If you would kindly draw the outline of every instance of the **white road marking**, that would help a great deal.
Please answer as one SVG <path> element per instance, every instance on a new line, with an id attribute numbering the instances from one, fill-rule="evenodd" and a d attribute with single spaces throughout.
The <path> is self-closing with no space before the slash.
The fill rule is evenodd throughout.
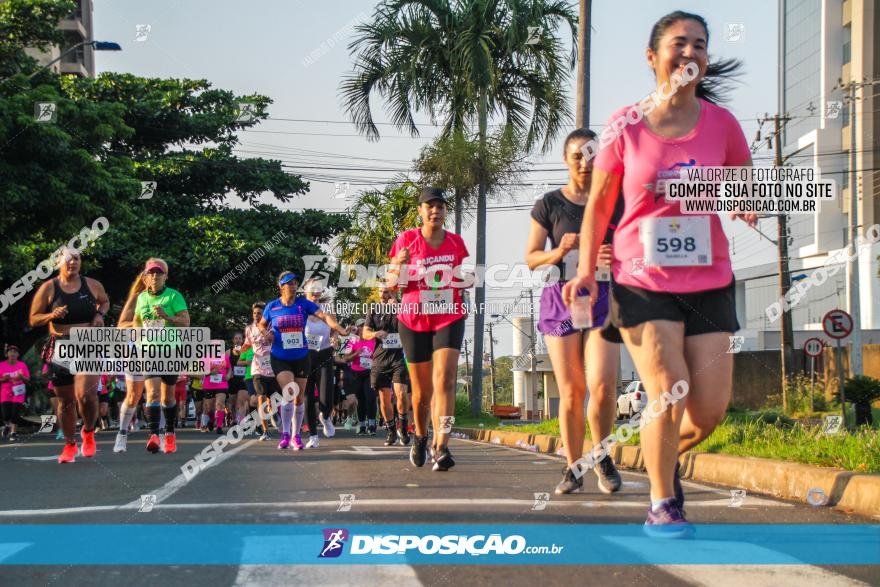
<path id="1" fill-rule="evenodd" d="M 142 493 L 156 495 L 156 505 L 170 497 L 189 483 L 192 479 L 188 480 L 182 472 L 181 473 L 161 487 L 151 491 L 147 491 Z M 220 464 L 258 441 L 256 439 L 252 439 L 233 449 L 227 450 L 203 467 L 200 472 Z M 133 508 L 138 509 L 141 505 L 141 500 L 139 498 L 121 507 L 128 509 Z"/>
<path id="2" fill-rule="evenodd" d="M 410 449 L 405 447 L 387 446 L 353 446 L 352 449 L 339 449 L 331 450 L 332 453 L 349 454 L 359 456 L 384 456 L 390 453 L 383 451 L 402 452 Z"/>
<path id="3" fill-rule="evenodd" d="M 544 454 L 545 453 L 534 453 L 517 448 L 466 439 L 455 439 L 460 441 L 487 447 L 503 449 L 513 452 L 522 456 L 527 456 L 531 458 L 537 457 L 558 462 L 565 463 L 565 458 L 560 456 Z M 729 490 L 722 490 L 697 483 L 692 481 L 682 480 L 682 486 L 719 495 L 723 495 L 729 497 Z M 647 475 L 645 472 L 625 470 L 621 470 L 621 474 L 638 476 L 643 478 L 647 481 Z M 687 505 L 690 506 L 690 500 Z"/>
<path id="4" fill-rule="evenodd" d="M 521 506 L 531 509 L 535 499 L 491 498 L 427 498 L 423 499 L 385 498 L 381 499 L 357 499 L 353 511 L 365 507 L 373 507 L 403 509 L 411 509 L 415 507 L 463 507 L 472 506 L 483 509 L 489 506 Z M 86 506 L 66 508 L 0 511 L 0 517 L 44 516 L 138 509 L 141 505 L 140 499 L 124 505 L 98 506 Z M 644 509 L 648 506 L 645 500 L 631 501 L 618 500 L 602 501 L 589 501 L 555 500 L 551 499 L 546 506 L 556 508 L 629 508 Z M 295 508 L 299 509 L 312 508 L 330 508 L 334 510 L 340 505 L 338 500 L 328 501 L 272 502 L 248 502 L 238 503 L 224 502 L 224 506 L 236 508 Z M 181 489 L 182 485 L 167 488 L 170 483 L 155 491 L 157 495 L 157 502 L 152 509 L 181 510 L 200 510 L 217 508 L 215 503 L 203 503 L 161 504 L 158 496 L 160 491 L 165 491 L 161 499 L 166 499 L 171 495 L 168 491 Z M 695 501 L 691 500 L 687 502 L 688 509 L 697 508 L 728 507 L 729 499 Z M 793 507 L 795 505 L 782 502 L 752 498 L 748 505 L 760 505 L 766 507 Z"/>
<path id="5" fill-rule="evenodd" d="M 658 569 L 689 583 L 696 587 L 740 587 L 745 584 L 751 587 L 777 587 L 781 585 L 836 587 L 869 587 L 869 584 L 838 574 L 820 567 L 795 563 L 790 565 L 658 565 Z"/>

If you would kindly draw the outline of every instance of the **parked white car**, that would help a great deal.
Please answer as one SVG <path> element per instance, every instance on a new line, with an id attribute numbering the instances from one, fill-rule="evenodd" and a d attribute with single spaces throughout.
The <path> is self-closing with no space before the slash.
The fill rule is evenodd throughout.
<path id="1" fill-rule="evenodd" d="M 617 419 L 628 419 L 643 409 L 647 404 L 647 396 L 642 382 L 638 380 L 634 380 L 627 385 L 617 399 L 617 406 L 616 415 Z"/>

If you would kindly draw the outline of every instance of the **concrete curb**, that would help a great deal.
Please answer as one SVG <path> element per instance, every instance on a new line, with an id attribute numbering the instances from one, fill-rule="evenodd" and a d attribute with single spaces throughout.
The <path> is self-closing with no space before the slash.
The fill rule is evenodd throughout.
<path id="1" fill-rule="evenodd" d="M 814 505 L 826 505 L 846 512 L 876 517 L 880 516 L 880 474 L 860 474 L 844 470 L 769 459 L 708 453 L 689 452 L 679 457 L 682 478 L 742 489 L 746 491 Z M 555 436 L 474 428 L 454 427 L 453 432 L 462 433 L 475 440 L 516 448 L 528 445 L 536 452 L 555 454 L 562 446 L 561 438 Z M 611 455 L 617 465 L 628 469 L 643 470 L 644 464 L 640 447 L 631 445 L 611 445 Z M 585 440 L 584 452 L 590 451 L 591 443 Z"/>

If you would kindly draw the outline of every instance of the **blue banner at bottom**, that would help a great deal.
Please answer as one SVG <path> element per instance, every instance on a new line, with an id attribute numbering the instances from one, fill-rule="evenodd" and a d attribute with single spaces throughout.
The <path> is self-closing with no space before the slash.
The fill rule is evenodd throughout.
<path id="1" fill-rule="evenodd" d="M 0 525 L 0 565 L 121 565 L 340 564 L 476 565 L 483 564 L 549 565 L 772 564 L 880 565 L 880 525 L 698 525 L 693 536 L 682 540 L 646 536 L 643 526 L 634 524 L 572 525 L 410 524 L 390 525 L 182 525 L 167 524 L 91 525 Z"/>

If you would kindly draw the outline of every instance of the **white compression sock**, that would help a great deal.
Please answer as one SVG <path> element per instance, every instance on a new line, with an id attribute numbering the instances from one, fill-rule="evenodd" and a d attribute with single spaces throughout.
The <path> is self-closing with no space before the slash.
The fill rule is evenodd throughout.
<path id="1" fill-rule="evenodd" d="M 123 435 L 127 435 L 129 426 L 134 416 L 136 410 L 135 407 L 129 407 L 123 402 L 120 407 L 120 412 L 121 414 L 119 426 L 119 434 Z"/>
<path id="2" fill-rule="evenodd" d="M 299 434 L 301 429 L 305 414 L 305 402 L 296 406 L 295 411 L 295 415 L 296 419 L 295 428 L 293 434 Z"/>
<path id="3" fill-rule="evenodd" d="M 288 434 L 292 433 L 290 432 L 294 411 L 294 405 L 291 401 L 291 403 L 283 404 L 280 411 L 281 413 L 281 418 L 282 432 Z"/>

